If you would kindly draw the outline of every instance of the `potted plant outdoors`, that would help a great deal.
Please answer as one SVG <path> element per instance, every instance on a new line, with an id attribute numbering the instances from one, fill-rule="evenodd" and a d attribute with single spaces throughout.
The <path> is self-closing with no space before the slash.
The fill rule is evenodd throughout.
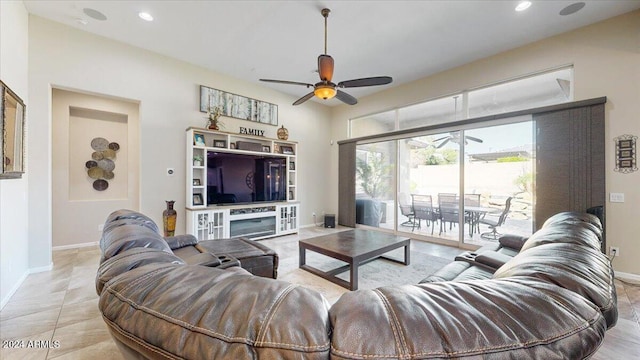
<path id="1" fill-rule="evenodd" d="M 390 188 L 389 183 L 393 167 L 386 161 L 383 153 L 374 153 L 366 160 L 356 158 L 356 176 L 364 193 L 370 197 L 369 199 L 356 199 L 356 218 L 361 220 L 362 224 L 378 227 L 380 222 L 384 222 L 386 215 L 386 204 L 380 198 L 388 194 Z"/>
<path id="2" fill-rule="evenodd" d="M 196 166 L 202 166 L 203 156 L 198 154 L 194 154 L 193 159 L 193 165 Z"/>
<path id="3" fill-rule="evenodd" d="M 223 108 L 220 106 L 216 106 L 212 107 L 209 107 L 208 111 L 207 112 L 207 128 L 213 130 L 218 130 L 224 126 L 225 125 L 220 122 L 219 118 L 223 113 Z"/>

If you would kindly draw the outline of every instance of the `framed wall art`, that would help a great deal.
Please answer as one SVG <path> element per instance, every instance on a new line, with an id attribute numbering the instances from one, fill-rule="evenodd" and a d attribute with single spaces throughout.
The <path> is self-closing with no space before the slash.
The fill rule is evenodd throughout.
<path id="1" fill-rule="evenodd" d="M 222 109 L 222 115 L 229 117 L 277 126 L 278 124 L 278 110 L 277 105 L 239 95 L 200 85 L 200 112 L 207 112 L 211 109 L 218 107 Z"/>
<path id="2" fill-rule="evenodd" d="M 616 159 L 614 171 L 624 173 L 630 173 L 638 170 L 636 159 L 636 146 L 637 136 L 628 135 L 624 134 L 614 139 L 615 145 L 615 157 Z"/>
<path id="3" fill-rule="evenodd" d="M 21 98 L 14 93 L 4 82 L 0 81 L 0 158 L 1 162 L 0 167 L 0 179 L 15 178 L 21 178 L 24 171 L 24 140 L 25 105 Z"/>

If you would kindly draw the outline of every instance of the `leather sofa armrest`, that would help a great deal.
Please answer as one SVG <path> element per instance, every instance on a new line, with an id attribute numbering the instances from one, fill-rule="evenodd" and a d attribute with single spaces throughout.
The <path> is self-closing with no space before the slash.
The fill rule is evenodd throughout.
<path id="1" fill-rule="evenodd" d="M 192 246 L 197 245 L 198 241 L 196 237 L 190 234 L 183 234 L 185 235 L 180 235 L 168 237 L 164 238 L 171 250 L 173 250 L 188 246 Z"/>
<path id="2" fill-rule="evenodd" d="M 211 267 L 218 267 L 221 263 L 220 259 L 214 255 L 210 253 L 199 253 L 199 254 L 191 256 L 183 260 L 189 265 L 199 265 Z"/>
<path id="3" fill-rule="evenodd" d="M 226 255 L 221 255 L 217 256 L 211 253 L 207 252 L 203 252 L 189 257 L 183 260 L 189 265 L 198 265 L 210 267 L 215 267 L 221 269 L 226 269 L 231 267 L 240 266 L 240 261 L 233 257 Z"/>
<path id="4" fill-rule="evenodd" d="M 510 234 L 506 234 L 499 237 L 499 242 L 502 246 L 520 251 L 524 244 L 528 239 L 528 237 L 517 235 Z"/>
<path id="5" fill-rule="evenodd" d="M 496 252 L 484 252 L 480 254 L 475 258 L 476 262 L 487 265 L 494 269 L 498 269 L 507 262 L 512 259 L 512 257 Z"/>

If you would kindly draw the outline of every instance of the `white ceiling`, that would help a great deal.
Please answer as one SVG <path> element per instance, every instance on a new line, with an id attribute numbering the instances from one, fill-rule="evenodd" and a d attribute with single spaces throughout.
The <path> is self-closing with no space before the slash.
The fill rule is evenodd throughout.
<path id="1" fill-rule="evenodd" d="M 577 1 L 533 0 L 533 5 L 526 11 L 520 13 L 513 11 L 519 1 L 204 1 L 104 1 L 23 1 L 30 13 L 86 31 L 146 49 L 255 83 L 261 78 L 288 80 L 309 83 L 318 82 L 316 58 L 324 51 L 324 20 L 319 11 L 326 7 L 332 9 L 328 21 L 328 52 L 335 60 L 334 82 L 372 76 L 392 76 L 395 81 L 391 85 L 347 90 L 353 96 L 360 97 L 561 33 L 640 8 L 640 1 L 583 1 L 587 5 L 577 13 L 566 16 L 559 15 L 561 9 Z M 304 86 L 259 83 L 299 98 L 310 91 Z M 96 9 L 108 18 L 104 21 L 95 20 L 84 13 L 84 8 Z M 137 16 L 140 11 L 149 12 L 156 19 L 146 23 Z M 338 105 L 341 101 L 334 99 L 324 102 L 328 105 Z M 86 25 L 80 24 L 78 20 L 86 20 Z"/>

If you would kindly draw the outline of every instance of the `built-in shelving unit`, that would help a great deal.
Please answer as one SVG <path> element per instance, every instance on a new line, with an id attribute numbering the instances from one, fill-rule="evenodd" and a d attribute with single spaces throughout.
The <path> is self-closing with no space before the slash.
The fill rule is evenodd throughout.
<path id="1" fill-rule="evenodd" d="M 297 201 L 297 175 L 298 167 L 297 158 L 298 144 L 294 142 L 249 135 L 237 134 L 198 128 L 187 128 L 186 133 L 186 198 L 187 232 L 202 240 L 211 240 L 224 238 L 245 237 L 256 239 L 298 232 L 298 221 L 299 205 Z M 208 178 L 207 153 L 211 151 L 234 154 L 267 155 L 285 159 L 287 176 L 286 193 L 286 201 L 272 202 L 260 202 L 240 204 L 207 205 Z"/>

